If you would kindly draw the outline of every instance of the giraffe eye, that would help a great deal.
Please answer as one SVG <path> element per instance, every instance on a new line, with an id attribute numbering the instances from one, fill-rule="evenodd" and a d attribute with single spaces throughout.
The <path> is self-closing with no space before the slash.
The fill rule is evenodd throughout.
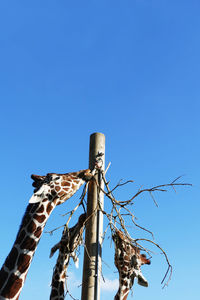
<path id="1" fill-rule="evenodd" d="M 60 177 L 58 176 L 53 179 L 56 180 L 60 179 Z"/>
<path id="2" fill-rule="evenodd" d="M 51 174 L 47 174 L 46 177 L 45 182 L 48 183 L 52 180 L 52 175 Z"/>

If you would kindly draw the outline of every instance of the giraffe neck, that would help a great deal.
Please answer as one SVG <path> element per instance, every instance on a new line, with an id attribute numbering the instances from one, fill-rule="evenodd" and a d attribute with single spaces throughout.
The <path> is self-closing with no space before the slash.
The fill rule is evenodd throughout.
<path id="1" fill-rule="evenodd" d="M 82 214 L 79 218 L 78 223 L 71 228 L 66 230 L 66 228 L 63 230 L 62 237 L 59 243 L 56 244 L 51 250 L 50 258 L 55 252 L 55 251 L 59 249 L 59 253 L 56 264 L 54 269 L 52 278 L 51 289 L 50 300 L 54 300 L 58 299 L 60 300 L 64 300 L 65 296 L 65 286 L 67 269 L 71 258 L 75 261 L 75 265 L 77 261 L 76 250 L 82 241 L 82 236 L 84 228 L 84 223 L 86 219 L 86 214 Z"/>
<path id="2" fill-rule="evenodd" d="M 53 209 L 67 200 L 77 191 L 84 182 L 92 179 L 93 175 L 89 169 L 76 172 L 61 174 L 53 173 L 49 173 L 45 176 L 33 175 L 30 177 L 34 180 L 33 185 L 35 188 L 34 193 L 30 200 L 24 216 L 14 244 L 0 272 L 0 300 L 4 300 L 9 299 L 16 300 L 18 299 L 26 278 L 28 270 L 40 239 L 46 223 Z"/>
<path id="3" fill-rule="evenodd" d="M 119 288 L 117 294 L 116 294 L 114 299 L 117 300 L 126 300 L 131 289 L 133 285 L 133 282 L 134 278 L 130 275 L 132 275 L 131 256 L 131 248 L 124 243 L 123 242 L 119 243 L 118 241 L 118 248 L 115 244 L 115 264 L 118 270 L 119 274 Z"/>
<path id="4" fill-rule="evenodd" d="M 119 287 L 117 294 L 115 296 L 114 300 L 126 300 L 128 296 L 129 291 L 127 294 L 126 290 L 124 295 L 123 292 Z"/>
<path id="5" fill-rule="evenodd" d="M 60 300 L 64 300 L 65 296 L 65 282 L 66 278 L 67 266 L 68 266 L 70 257 L 69 254 L 65 255 L 66 254 L 60 251 L 59 250 L 59 255 L 57 259 L 57 260 L 53 273 L 51 285 L 51 289 L 50 300 L 58 299 Z"/>
<path id="6" fill-rule="evenodd" d="M 126 300 L 130 291 L 130 289 L 131 289 L 133 285 L 133 281 L 131 279 L 129 275 L 121 275 L 120 273 L 119 278 L 119 288 L 117 294 L 115 296 L 114 300 Z"/>
<path id="7" fill-rule="evenodd" d="M 0 300 L 7 299 L 17 300 L 18 299 L 23 286 L 33 257 L 42 234 L 44 228 L 49 216 L 56 205 L 55 200 L 50 203 L 47 199 L 43 199 L 41 202 L 33 204 L 28 205 L 19 230 L 14 244 L 2 267 L 0 271 Z"/>

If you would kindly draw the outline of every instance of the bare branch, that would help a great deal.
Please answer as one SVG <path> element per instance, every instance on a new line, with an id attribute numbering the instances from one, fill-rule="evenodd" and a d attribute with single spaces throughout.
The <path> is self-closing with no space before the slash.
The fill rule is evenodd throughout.
<path id="1" fill-rule="evenodd" d="M 111 190 L 111 193 L 119 187 L 120 187 L 129 183 L 133 183 L 135 181 L 129 180 L 125 182 L 121 183 L 119 183 L 123 180 L 120 180 L 118 184 Z"/>
<path id="2" fill-rule="evenodd" d="M 111 164 L 111 163 L 110 161 L 105 171 L 104 170 L 104 174 L 106 174 Z"/>
<path id="3" fill-rule="evenodd" d="M 149 188 L 145 188 L 141 187 L 130 199 L 126 200 L 117 200 L 114 195 L 114 192 L 119 188 L 123 186 L 133 182 L 132 180 L 128 180 L 123 183 L 121 179 L 114 187 L 110 188 L 110 182 L 107 181 L 105 175 L 109 168 L 111 163 L 110 162 L 104 172 L 101 167 L 102 160 L 101 158 L 102 154 L 98 153 L 95 168 L 92 172 L 95 176 L 95 172 L 100 172 L 105 188 L 105 189 L 100 186 L 94 176 L 93 178 L 93 179 L 98 188 L 97 189 L 98 193 L 102 192 L 109 200 L 110 205 L 110 209 L 106 211 L 101 207 L 101 203 L 98 202 L 96 207 L 90 216 L 88 216 L 84 222 L 84 224 L 99 210 L 106 216 L 108 223 L 102 237 L 102 242 L 104 241 L 109 227 L 111 232 L 111 236 L 120 226 L 126 237 L 130 240 L 130 245 L 134 244 L 137 248 L 146 252 L 150 257 L 153 252 L 139 243 L 142 242 L 147 242 L 159 248 L 164 256 L 168 266 L 167 270 L 161 283 L 163 285 L 163 289 L 167 285 L 171 279 L 172 273 L 172 267 L 170 263 L 167 254 L 158 244 L 153 241 L 154 240 L 154 233 L 148 229 L 136 223 L 137 219 L 135 215 L 132 211 L 134 200 L 140 195 L 147 192 L 153 200 L 154 204 L 158 207 L 158 204 L 155 198 L 155 192 L 167 192 L 171 187 L 176 193 L 176 187 L 181 186 L 192 186 L 192 184 L 186 183 L 181 183 L 177 182 L 182 176 L 177 177 L 170 183 L 159 185 Z M 88 182 L 84 187 L 84 189 L 79 202 L 73 209 L 64 215 L 69 215 L 67 222 L 66 222 L 64 231 L 68 231 L 70 229 L 68 227 L 69 223 L 77 209 L 82 205 L 84 210 L 85 210 L 84 204 L 85 198 L 88 188 Z M 151 237 L 153 240 L 144 238 L 133 239 L 128 231 L 131 224 L 151 235 Z M 70 294 L 68 287 L 66 285 L 66 292 L 73 300 L 77 300 Z M 54 231 L 64 226 L 64 225 L 45 233 L 53 234 Z M 88 250 L 84 243 L 85 251 L 90 259 Z M 102 273 L 102 277 L 104 281 L 104 278 Z"/>
<path id="4" fill-rule="evenodd" d="M 168 265 L 168 268 L 165 274 L 163 280 L 162 278 L 161 284 L 163 284 L 166 279 L 167 276 L 169 272 L 170 272 L 168 280 L 166 284 L 164 284 L 163 288 L 168 285 L 169 281 L 171 280 L 172 272 L 172 267 L 170 263 L 167 255 L 165 251 L 156 243 L 151 240 L 142 238 L 138 239 L 136 239 L 133 241 L 137 243 L 137 241 L 146 241 L 153 244 L 161 250 L 165 257 L 166 261 Z"/>
<path id="5" fill-rule="evenodd" d="M 61 228 L 65 226 L 66 225 L 62 225 L 54 229 L 49 231 L 45 231 L 44 233 L 50 233 L 48 234 L 53 235 L 53 232 L 56 231 Z"/>

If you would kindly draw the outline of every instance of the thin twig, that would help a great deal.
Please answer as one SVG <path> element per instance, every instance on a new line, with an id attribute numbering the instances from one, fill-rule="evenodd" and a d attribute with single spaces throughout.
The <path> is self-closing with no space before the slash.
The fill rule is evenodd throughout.
<path id="1" fill-rule="evenodd" d="M 140 241 L 146 241 L 153 244 L 161 250 L 164 255 L 168 265 L 168 268 L 165 274 L 163 280 L 162 278 L 161 284 L 163 284 L 163 282 L 164 282 L 166 278 L 168 273 L 170 272 L 169 278 L 166 284 L 164 284 L 163 289 L 167 284 L 168 286 L 169 281 L 171 280 L 172 272 L 172 267 L 170 263 L 167 255 L 165 251 L 156 243 L 151 240 L 142 238 L 137 239 L 134 240 L 135 242 Z"/>
<path id="2" fill-rule="evenodd" d="M 65 225 L 66 224 L 62 225 L 54 229 L 49 231 L 45 231 L 44 233 L 49 233 L 47 234 L 53 235 L 53 232 L 56 231 L 61 228 L 65 226 Z"/>

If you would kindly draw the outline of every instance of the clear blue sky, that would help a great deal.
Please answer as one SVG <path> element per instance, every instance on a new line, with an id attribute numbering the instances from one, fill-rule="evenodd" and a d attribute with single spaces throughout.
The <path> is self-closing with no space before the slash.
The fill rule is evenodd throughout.
<path id="1" fill-rule="evenodd" d="M 162 257 L 156 254 L 153 258 L 151 266 L 143 267 L 144 274 L 149 281 L 149 289 L 134 285 L 134 299 L 162 300 L 174 300 L 199 299 L 199 268 L 198 253 L 200 246 L 199 240 L 200 178 L 199 158 L 200 148 L 199 118 L 200 106 L 200 34 L 199 1 L 174 0 L 86 1 L 37 1 L 12 1 L 1 0 L 0 5 L 0 98 L 1 154 L 0 158 L 1 172 L 1 197 L 0 230 L 1 239 L 0 264 L 2 264 L 13 243 L 28 201 L 33 191 L 29 174 L 45 174 L 52 171 L 59 172 L 67 172 L 87 168 L 88 160 L 89 137 L 91 133 L 100 131 L 106 135 L 106 161 L 112 163 L 108 176 L 114 186 L 120 178 L 135 180 L 134 184 L 123 189 L 119 196 L 126 198 L 136 192 L 139 186 L 149 187 L 159 184 L 166 183 L 180 175 L 185 175 L 182 181 L 194 183 L 192 188 L 178 188 L 176 194 L 172 191 L 166 194 L 156 194 L 156 199 L 160 207 L 156 209 L 150 197 L 140 197 L 133 208 L 140 224 L 147 227 L 153 231 L 157 242 L 166 250 L 174 270 L 172 279 L 168 288 L 162 290 L 160 283 L 167 267 Z M 49 286 L 55 258 L 48 259 L 50 249 L 60 238 L 61 230 L 51 237 L 47 233 L 43 235 L 32 264 L 21 296 L 21 300 L 48 299 L 50 290 Z M 104 264 L 104 274 L 108 284 L 104 286 L 101 299 L 113 299 L 117 276 L 113 263 L 113 246 L 110 250 L 108 241 L 104 247 L 103 258 L 110 268 Z M 46 226 L 46 231 L 65 223 L 65 220 L 61 215 L 69 210 L 77 200 L 77 195 L 62 206 L 55 209 Z M 71 294 L 78 298 L 81 291 L 77 287 L 82 275 L 81 268 L 77 271 L 70 267 Z M 131 227 L 132 235 L 148 236 Z"/>

